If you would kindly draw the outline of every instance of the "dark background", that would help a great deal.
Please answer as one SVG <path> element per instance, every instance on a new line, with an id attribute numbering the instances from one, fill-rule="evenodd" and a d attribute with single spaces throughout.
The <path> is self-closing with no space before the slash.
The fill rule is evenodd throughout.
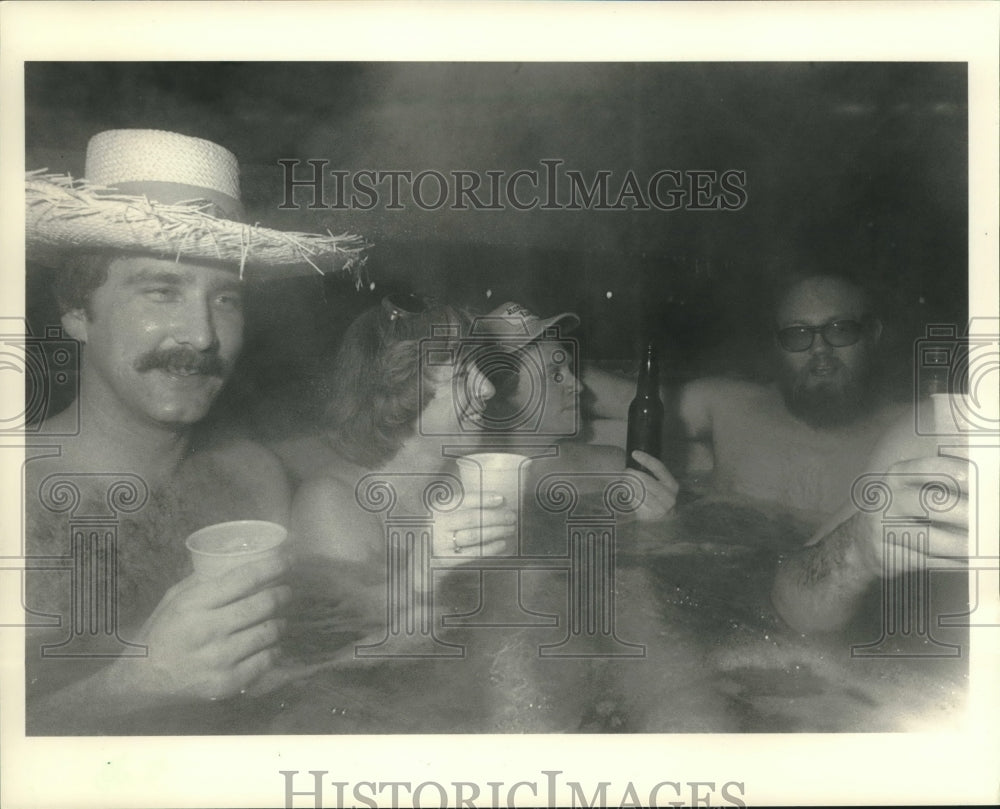
<path id="1" fill-rule="evenodd" d="M 265 282 L 250 300 L 251 329 L 242 371 L 219 408 L 252 416 L 261 431 L 279 431 L 316 413 L 316 381 L 351 318 L 391 289 L 411 289 L 484 310 L 512 298 L 545 315 L 572 309 L 583 319 L 577 334 L 584 357 L 629 364 L 645 332 L 654 334 L 665 351 L 668 378 L 681 380 L 707 372 L 761 373 L 769 290 L 791 271 L 828 270 L 848 273 L 872 288 L 886 317 L 887 383 L 900 396 L 911 390 L 913 342 L 929 323 L 965 323 L 967 316 L 967 85 L 965 63 L 389 63 L 34 63 L 26 65 L 26 166 L 82 174 L 86 141 L 99 130 L 121 127 L 162 128 L 206 138 L 230 148 L 240 160 L 244 195 L 252 220 L 281 229 L 354 231 L 373 241 L 361 292 L 350 280 L 308 276 Z M 333 170 L 535 171 L 549 157 L 588 176 L 610 170 L 615 190 L 630 168 L 643 181 L 659 169 L 745 170 L 747 203 L 740 211 L 424 211 L 410 204 L 404 211 L 323 211 L 282 209 L 283 175 L 278 159 L 325 159 Z M 28 313 L 34 334 L 57 320 L 43 271 L 30 271 Z"/>

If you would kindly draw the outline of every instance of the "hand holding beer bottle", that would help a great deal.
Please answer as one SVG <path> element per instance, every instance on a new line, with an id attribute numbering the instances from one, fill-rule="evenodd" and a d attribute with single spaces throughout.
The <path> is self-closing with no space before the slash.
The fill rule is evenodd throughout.
<path id="1" fill-rule="evenodd" d="M 626 466 L 639 474 L 646 488 L 645 500 L 636 515 L 640 519 L 651 520 L 661 518 L 673 509 L 679 486 L 659 458 L 661 451 L 661 440 L 664 409 L 659 390 L 659 371 L 655 345 L 651 340 L 647 345 L 639 372 L 635 397 L 629 406 L 626 449 Z"/>

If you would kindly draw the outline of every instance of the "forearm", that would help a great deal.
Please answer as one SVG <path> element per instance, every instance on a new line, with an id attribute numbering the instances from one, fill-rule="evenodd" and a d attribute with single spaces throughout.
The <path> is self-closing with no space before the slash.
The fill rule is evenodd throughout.
<path id="1" fill-rule="evenodd" d="M 799 632 L 833 631 L 842 628 L 851 619 L 864 595 L 879 578 L 861 552 L 856 517 L 844 521 L 817 543 L 782 561 L 778 568 L 772 591 L 772 603 L 785 622 Z"/>
<path id="2" fill-rule="evenodd" d="M 131 679 L 113 663 L 75 682 L 48 691 L 38 691 L 29 685 L 26 703 L 26 730 L 29 735 L 101 735 L 119 731 L 124 718 L 140 710 L 169 705 L 170 697 L 147 695 L 130 684 Z M 128 661 L 127 665 L 135 666 L 148 665 L 149 660 L 136 658 Z M 30 668 L 27 677 L 33 678 Z"/>
<path id="3" fill-rule="evenodd" d="M 627 416 L 628 407 L 635 393 L 635 380 L 602 370 L 586 363 L 582 369 L 582 381 L 591 394 L 588 416 L 601 419 L 617 419 L 624 420 Z"/>

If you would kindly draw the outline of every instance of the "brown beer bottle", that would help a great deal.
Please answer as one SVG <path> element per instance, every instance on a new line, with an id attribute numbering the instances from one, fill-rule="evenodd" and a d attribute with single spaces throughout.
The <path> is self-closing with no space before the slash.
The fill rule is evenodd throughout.
<path id="1" fill-rule="evenodd" d="M 629 406 L 627 431 L 626 460 L 626 467 L 650 472 L 632 457 L 633 450 L 640 450 L 659 458 L 661 453 L 661 439 L 664 410 L 659 391 L 659 370 L 655 344 L 651 341 L 647 343 L 643 360 L 640 367 L 635 397 Z"/>

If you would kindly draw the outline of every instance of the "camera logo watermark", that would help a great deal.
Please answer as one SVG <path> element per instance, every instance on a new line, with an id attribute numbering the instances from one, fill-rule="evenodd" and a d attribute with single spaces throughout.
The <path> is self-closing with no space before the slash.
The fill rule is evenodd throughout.
<path id="1" fill-rule="evenodd" d="M 931 563 L 930 536 L 934 516 L 944 514 L 957 507 L 963 496 L 959 482 L 948 475 L 929 476 L 924 474 L 889 473 L 882 475 L 871 474 L 859 477 L 852 488 L 852 500 L 859 511 L 882 514 L 881 556 L 882 560 L 882 622 L 881 637 L 872 643 L 852 645 L 851 657 L 959 657 L 962 650 L 958 645 L 938 642 L 932 635 L 930 581 Z M 912 498 L 900 497 L 908 506 L 901 512 L 893 508 L 897 495 L 911 486 L 916 488 L 921 515 L 913 515 Z"/>
<path id="2" fill-rule="evenodd" d="M 997 406 L 997 392 L 1000 388 L 1000 347 L 996 321 L 978 319 L 972 320 L 962 336 L 954 324 L 934 324 L 927 327 L 925 336 L 916 341 L 914 353 L 915 371 L 914 408 L 917 435 L 983 437 L 1000 435 L 1000 413 Z"/>
<path id="3" fill-rule="evenodd" d="M 474 319 L 467 337 L 460 336 L 458 326 L 437 324 L 431 328 L 431 337 L 420 340 L 419 365 L 420 401 L 439 395 L 440 380 L 450 378 L 450 393 L 453 404 L 453 420 L 443 423 L 427 419 L 423 410 L 418 417 L 418 432 L 424 436 L 497 435 L 526 435 L 556 439 L 575 436 L 580 430 L 578 345 L 574 339 L 562 337 L 558 328 L 549 328 L 533 339 L 503 331 L 506 318 L 483 316 Z"/>
<path id="4" fill-rule="evenodd" d="M 638 509 L 646 495 L 641 479 L 628 473 L 609 475 L 579 473 L 575 475 L 550 474 L 541 480 L 534 491 L 538 507 L 552 514 L 564 514 L 568 550 L 564 556 L 488 556 L 473 550 L 461 560 L 462 569 L 510 576 L 515 586 L 505 589 L 512 599 L 508 604 L 487 604 L 484 600 L 485 587 L 480 579 L 480 606 L 472 613 L 442 616 L 442 626 L 551 626 L 559 633 L 560 617 L 565 622 L 561 640 L 538 645 L 540 657 L 645 657 L 645 646 L 618 638 L 615 625 L 616 527 L 618 517 Z M 435 634 L 434 571 L 455 569 L 455 558 L 433 554 L 436 518 L 460 506 L 466 492 L 455 476 L 420 473 L 371 473 L 360 480 L 355 492 L 358 505 L 367 512 L 383 515 L 386 547 L 386 633 L 378 643 L 355 646 L 356 657 L 465 657 L 465 646 L 444 641 Z M 565 616 L 550 616 L 529 610 L 519 601 L 521 573 L 546 570 L 567 571 Z M 417 498 L 402 498 L 399 493 L 423 486 Z M 597 489 L 597 497 L 580 493 Z M 418 502 L 418 506 L 406 508 L 404 502 Z"/>
<path id="5" fill-rule="evenodd" d="M 879 516 L 881 528 L 882 636 L 872 643 L 852 646 L 852 657 L 960 657 L 962 648 L 933 637 L 935 628 L 997 626 L 977 621 L 978 594 L 985 586 L 997 591 L 1000 562 L 994 537 L 987 537 L 988 547 L 980 546 L 980 522 L 976 508 L 982 496 L 996 497 L 996 461 L 1000 447 L 1000 349 L 998 345 L 999 322 L 994 319 L 972 319 L 963 331 L 953 324 L 931 324 L 914 346 L 914 434 L 936 440 L 938 457 L 964 460 L 963 482 L 942 471 L 890 472 L 860 476 L 851 490 L 853 503 L 860 512 Z M 948 613 L 933 610 L 932 587 L 934 572 L 960 567 L 971 571 L 968 611 Z M 961 529 L 967 538 L 962 555 L 944 555 L 935 539 L 952 537 Z"/>
<path id="6" fill-rule="evenodd" d="M 53 435 L 76 435 L 79 431 L 79 416 L 78 391 L 80 363 L 79 343 L 65 337 L 60 326 L 46 326 L 43 338 L 32 335 L 24 318 L 0 317 L 0 368 L 5 385 L 12 391 L 23 385 L 24 393 L 23 407 L 14 412 L 0 414 L 0 434 Z M 44 420 L 61 404 L 67 405 L 59 425 L 55 428 Z"/>
<path id="7" fill-rule="evenodd" d="M 30 618 L 26 626 L 66 627 L 67 633 L 61 642 L 43 644 L 38 650 L 41 657 L 147 657 L 147 647 L 122 638 L 119 633 L 118 548 L 121 517 L 141 511 L 148 499 L 149 491 L 144 481 L 136 475 L 125 473 L 55 473 L 41 480 L 36 494 L 42 520 L 65 528 L 67 554 L 52 556 L 24 555 L 18 567 L 26 572 L 55 571 L 62 573 L 67 583 L 69 615 L 51 615 L 33 612 L 30 603 L 25 609 Z"/>

